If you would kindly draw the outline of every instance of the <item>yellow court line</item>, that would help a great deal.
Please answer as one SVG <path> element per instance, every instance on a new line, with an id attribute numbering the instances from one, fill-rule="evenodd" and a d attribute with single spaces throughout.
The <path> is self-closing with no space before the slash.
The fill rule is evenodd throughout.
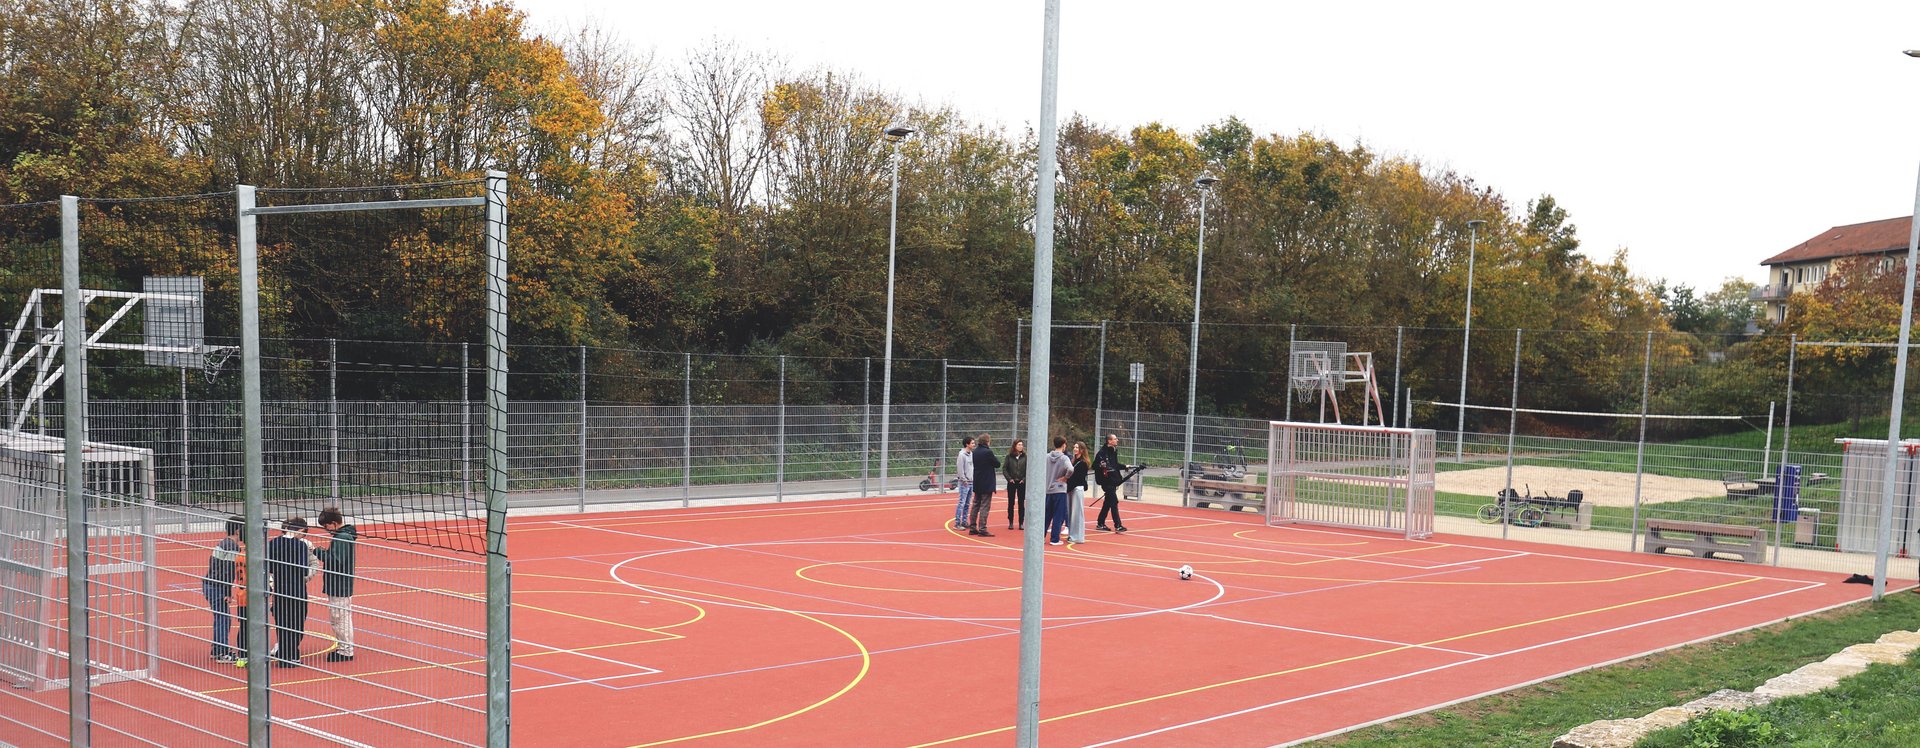
<path id="1" fill-rule="evenodd" d="M 1416 644 L 1404 644 L 1377 651 L 1200 686 L 1056 716 L 1039 720 L 1042 724 L 1134 706 L 1219 688 L 1236 685 L 1378 657 L 1383 655 L 1444 644 L 1469 638 L 1481 636 L 1644 604 L 1712 591 L 1760 580 L 1754 577 L 1706 588 L 1578 612 Z M 916 745 L 911 748 L 927 748 L 1010 731 L 1016 728 L 1009 726 Z"/>
<path id="2" fill-rule="evenodd" d="M 889 592 L 930 593 L 964 593 L 1001 592 L 1020 589 L 1016 587 L 1002 587 L 975 589 L 940 590 L 879 587 L 838 583 L 809 577 L 805 574 L 808 570 L 825 567 L 859 564 L 915 563 L 952 565 L 984 568 L 1000 571 L 1014 572 L 1014 570 L 985 564 L 962 562 L 904 559 L 870 559 L 861 561 L 831 562 L 810 565 L 796 570 L 795 575 L 803 580 L 819 584 L 852 589 Z"/>
<path id="3" fill-rule="evenodd" d="M 1233 533 L 1232 538 L 1272 544 L 1311 547 L 1337 547 L 1363 545 L 1368 545 L 1371 541 L 1360 541 L 1340 543 L 1308 543 L 1270 540 L 1259 538 L 1249 538 L 1243 536 L 1261 529 L 1274 529 L 1272 528 L 1254 528 Z"/>
<path id="4" fill-rule="evenodd" d="M 694 617 L 675 623 L 637 628 L 645 631 L 660 633 L 667 629 L 682 627 L 702 620 L 707 614 L 706 609 L 694 603 L 673 598 L 632 592 L 593 590 L 516 590 L 514 594 L 532 593 L 545 594 L 582 594 L 622 596 L 674 603 L 691 608 L 695 613 Z M 550 577 L 554 575 L 515 575 L 519 576 L 534 576 Z M 582 578 L 556 577 L 564 579 L 580 579 Z M 515 603 L 516 608 L 521 604 Z"/>
<path id="5" fill-rule="evenodd" d="M 704 595 L 750 605 L 757 605 L 769 611 L 786 613 L 809 620 L 835 631 L 852 643 L 858 649 L 862 665 L 856 676 L 839 690 L 814 703 L 795 711 L 749 725 L 639 744 L 630 748 L 643 748 L 749 731 L 807 713 L 836 700 L 850 691 L 865 679 L 871 668 L 871 653 L 859 638 L 839 627 L 808 614 L 775 607 L 752 601 L 706 592 L 697 592 L 681 589 L 659 587 L 659 588 L 687 594 Z"/>

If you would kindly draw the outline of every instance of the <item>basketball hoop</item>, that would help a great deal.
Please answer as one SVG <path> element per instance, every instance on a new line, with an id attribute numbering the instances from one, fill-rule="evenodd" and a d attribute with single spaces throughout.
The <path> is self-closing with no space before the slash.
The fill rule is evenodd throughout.
<path id="1" fill-rule="evenodd" d="M 224 365 L 239 352 L 239 348 L 234 346 L 205 346 L 202 351 L 203 370 L 206 381 L 210 383 L 214 382 Z"/>

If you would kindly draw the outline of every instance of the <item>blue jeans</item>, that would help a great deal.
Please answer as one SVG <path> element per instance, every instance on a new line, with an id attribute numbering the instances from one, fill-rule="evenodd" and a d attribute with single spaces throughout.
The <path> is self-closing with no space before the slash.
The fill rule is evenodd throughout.
<path id="1" fill-rule="evenodd" d="M 1047 529 L 1050 543 L 1057 543 L 1070 511 L 1068 493 L 1047 493 L 1046 498 L 1046 515 Z"/>
<path id="2" fill-rule="evenodd" d="M 955 516 L 955 525 L 959 527 L 968 527 L 968 519 L 972 487 L 971 483 L 958 483 L 957 488 L 958 499 Z"/>
<path id="3" fill-rule="evenodd" d="M 212 649 L 216 653 L 232 652 L 229 646 L 232 618 L 229 612 L 228 595 L 223 593 L 212 593 L 208 590 L 203 590 L 207 597 L 209 608 L 213 615 Z"/>

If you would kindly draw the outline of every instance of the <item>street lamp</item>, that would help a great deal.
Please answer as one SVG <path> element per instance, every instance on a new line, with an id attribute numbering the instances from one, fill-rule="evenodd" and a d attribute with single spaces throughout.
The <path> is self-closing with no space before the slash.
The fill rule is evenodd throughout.
<path id="1" fill-rule="evenodd" d="M 1194 293 L 1193 320 L 1190 333 L 1190 351 L 1187 414 L 1182 467 L 1182 496 L 1184 504 L 1190 490 L 1188 487 L 1192 478 L 1189 474 L 1193 458 L 1196 403 L 1198 342 L 1200 330 L 1201 297 L 1204 262 L 1205 219 L 1207 198 L 1217 178 L 1204 174 L 1193 182 L 1200 194 L 1199 235 L 1196 256 L 1196 271 Z"/>
<path id="2" fill-rule="evenodd" d="M 1916 185 L 1915 214 L 1910 226 L 1909 244 L 1905 264 L 1905 278 L 1890 410 L 1886 464 L 1883 479 L 1879 537 L 1872 588 L 1873 598 L 1879 600 L 1885 593 L 1888 559 L 1892 544 L 1893 504 L 1896 495 L 1895 488 L 1896 465 L 1901 451 L 1901 430 L 1915 287 L 1916 255 L 1920 255 L 1920 185 Z M 1903 51 L 1909 57 L 1920 58 L 1920 49 Z"/>
<path id="3" fill-rule="evenodd" d="M 1466 389 L 1472 315 L 1472 306 L 1475 260 L 1477 252 L 1477 229 L 1486 223 L 1484 220 L 1474 219 L 1467 222 L 1470 232 L 1469 274 L 1467 281 L 1465 314 L 1463 332 L 1462 360 L 1457 405 L 1456 450 L 1456 462 L 1463 462 L 1464 423 L 1467 401 Z"/>
<path id="4" fill-rule="evenodd" d="M 885 330 L 880 448 L 879 494 L 886 495 L 890 460 L 889 447 L 894 305 L 895 263 L 896 250 L 900 144 L 916 132 L 915 128 L 902 124 L 892 124 L 883 131 L 891 146 L 891 189 Z"/>

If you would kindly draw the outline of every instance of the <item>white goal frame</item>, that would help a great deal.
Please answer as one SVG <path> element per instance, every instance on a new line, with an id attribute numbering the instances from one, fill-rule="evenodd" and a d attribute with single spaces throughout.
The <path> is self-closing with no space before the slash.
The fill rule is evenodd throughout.
<path id="1" fill-rule="evenodd" d="M 1297 523 L 1397 533 L 1408 539 L 1425 539 L 1434 534 L 1436 433 L 1432 430 L 1278 421 L 1269 422 L 1266 519 L 1269 526 Z"/>

